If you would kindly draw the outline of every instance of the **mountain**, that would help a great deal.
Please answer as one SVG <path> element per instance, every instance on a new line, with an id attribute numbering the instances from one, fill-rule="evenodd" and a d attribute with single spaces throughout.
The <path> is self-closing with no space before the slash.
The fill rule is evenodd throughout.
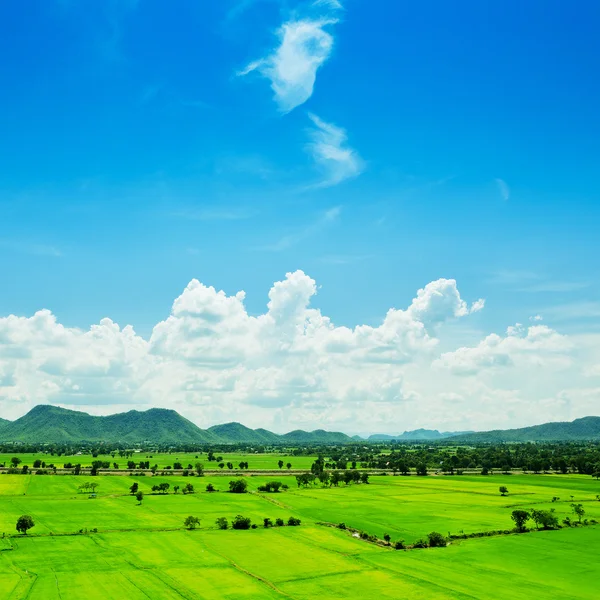
<path id="1" fill-rule="evenodd" d="M 553 422 L 524 428 L 504 430 L 497 430 L 458 435 L 449 438 L 453 441 L 467 442 L 516 442 L 539 441 L 573 441 L 600 440 L 600 417 L 589 416 L 569 422 Z"/>
<path id="2" fill-rule="evenodd" d="M 295 443 L 346 443 L 352 441 L 350 437 L 343 433 L 339 432 L 329 432 L 322 430 L 316 430 L 309 432 L 302 430 L 296 430 L 279 436 L 281 441 Z"/>
<path id="3" fill-rule="evenodd" d="M 7 441 L 38 442 L 64 442 L 87 441 L 118 442 L 136 442 L 148 440 L 159 443 L 172 442 L 218 442 L 217 436 L 200 428 L 174 411 L 166 409 L 152 409 L 143 412 L 133 411 L 102 417 L 92 416 L 86 413 L 47 405 L 41 405 L 35 407 L 21 418 L 0 427 L 0 439 Z"/>
<path id="4" fill-rule="evenodd" d="M 225 424 L 213 426 L 207 430 L 215 435 L 224 443 L 244 443 L 261 445 L 279 443 L 279 436 L 271 432 L 264 429 L 256 430 L 251 429 L 237 422 L 234 422 Z"/>
<path id="5" fill-rule="evenodd" d="M 430 441 L 443 439 L 472 432 L 440 432 L 436 430 L 420 429 L 408 431 L 398 435 L 376 434 L 369 436 L 368 441 L 386 441 L 397 440 L 402 441 L 419 440 Z"/>

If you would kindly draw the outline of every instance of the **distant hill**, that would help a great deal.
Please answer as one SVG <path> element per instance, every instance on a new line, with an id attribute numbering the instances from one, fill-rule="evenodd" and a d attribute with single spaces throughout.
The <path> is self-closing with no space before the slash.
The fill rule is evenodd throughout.
<path id="1" fill-rule="evenodd" d="M 376 434 L 369 436 L 368 441 L 387 441 L 396 440 L 403 441 L 418 440 L 431 441 L 443 439 L 472 432 L 440 432 L 436 430 L 420 429 L 408 431 L 398 435 Z"/>
<path id="2" fill-rule="evenodd" d="M 171 442 L 215 442 L 219 439 L 210 432 L 204 431 L 175 411 L 166 409 L 152 409 L 143 412 L 133 411 L 102 417 L 92 416 L 86 413 L 47 405 L 41 405 L 35 407 L 21 418 L 0 427 L 0 439 L 7 441 L 36 442 L 67 442 L 86 441 L 119 442 L 136 442 L 150 440 L 158 443 Z"/>
<path id="3" fill-rule="evenodd" d="M 310 432 L 302 430 L 296 430 L 279 436 L 282 441 L 294 443 L 346 443 L 353 440 L 346 434 L 339 432 L 329 432 L 322 430 L 317 430 Z"/>
<path id="4" fill-rule="evenodd" d="M 224 443 L 244 443 L 260 445 L 278 443 L 280 439 L 280 436 L 264 429 L 256 430 L 251 429 L 237 422 L 234 422 L 225 424 L 213 426 L 207 430 L 214 434 Z"/>
<path id="5" fill-rule="evenodd" d="M 471 442 L 516 442 L 539 441 L 571 441 L 600 440 L 600 417 L 589 416 L 569 422 L 553 422 L 524 428 L 504 430 L 497 430 L 458 435 L 450 438 L 452 441 Z"/>

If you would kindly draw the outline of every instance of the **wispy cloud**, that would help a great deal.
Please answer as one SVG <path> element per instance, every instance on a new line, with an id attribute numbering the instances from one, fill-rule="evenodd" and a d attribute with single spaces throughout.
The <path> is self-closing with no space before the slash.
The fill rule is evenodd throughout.
<path id="1" fill-rule="evenodd" d="M 63 256 L 61 250 L 54 246 L 50 245 L 12 240 L 4 240 L 0 239 L 0 246 L 14 252 L 38 256 L 59 257 Z"/>
<path id="2" fill-rule="evenodd" d="M 338 220 L 341 213 L 341 206 L 336 206 L 326 211 L 316 220 L 304 228 L 293 233 L 283 236 L 276 243 L 260 248 L 263 250 L 276 252 L 285 250 L 295 245 L 308 238 L 312 237 Z"/>
<path id="3" fill-rule="evenodd" d="M 347 145 L 347 134 L 344 129 L 333 124 L 324 121 L 310 112 L 309 117 L 315 126 L 310 132 L 311 142 L 307 145 L 307 149 L 316 163 L 323 172 L 324 178 L 316 187 L 328 187 L 338 184 L 347 179 L 358 176 L 364 171 L 365 163 L 354 149 Z"/>
<path id="4" fill-rule="evenodd" d="M 315 0 L 312 5 L 316 7 L 323 6 L 331 10 L 342 10 L 343 6 L 339 0 Z"/>
<path id="5" fill-rule="evenodd" d="M 501 178 L 497 178 L 494 180 L 497 186 L 501 196 L 504 201 L 508 201 L 510 197 L 510 189 L 506 182 L 502 179 Z"/>
<path id="6" fill-rule="evenodd" d="M 274 99 L 283 113 L 289 112 L 309 99 L 313 92 L 317 71 L 329 57 L 332 50 L 334 41 L 333 36 L 325 29 L 338 21 L 334 18 L 292 20 L 284 23 L 277 33 L 279 44 L 268 56 L 251 63 L 236 74 L 243 76 L 255 71 L 271 81 L 271 87 L 274 93 Z"/>

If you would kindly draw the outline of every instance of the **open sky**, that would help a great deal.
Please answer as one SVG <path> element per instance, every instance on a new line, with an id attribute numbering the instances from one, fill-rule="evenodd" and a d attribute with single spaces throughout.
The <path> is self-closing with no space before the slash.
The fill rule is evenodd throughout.
<path id="1" fill-rule="evenodd" d="M 419 427 L 449 430 L 503 428 L 600 413 L 600 36 L 600 3 L 592 1 L 400 2 L 393 0 L 89 0 L 3 0 L 0 11 L 0 416 L 14 419 L 41 402 L 102 414 L 157 406 L 174 408 L 203 427 L 232 420 L 282 431 L 300 427 L 395 433 Z"/>

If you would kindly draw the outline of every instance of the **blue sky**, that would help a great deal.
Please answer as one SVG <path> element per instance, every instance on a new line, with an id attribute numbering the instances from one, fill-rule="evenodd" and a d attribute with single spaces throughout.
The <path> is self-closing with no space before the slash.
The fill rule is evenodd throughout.
<path id="1" fill-rule="evenodd" d="M 29 317 L 48 308 L 62 327 L 84 332 L 107 316 L 122 327 L 131 323 L 140 340 L 151 343 L 155 325 L 170 316 L 173 301 L 193 278 L 232 297 L 243 289 L 245 310 L 251 318 L 265 314 L 270 287 L 300 269 L 317 283 L 318 295 L 310 303 L 338 327 L 379 326 L 389 308 L 406 309 L 419 289 L 441 279 L 453 280 L 468 305 L 483 297 L 486 306 L 463 319 L 457 313 L 429 334 L 444 352 L 477 347 L 484 338 L 535 317 L 585 355 L 585 374 L 537 394 L 544 403 L 568 390 L 597 390 L 596 359 L 590 355 L 591 335 L 600 334 L 599 251 L 600 85 L 599 4 L 523 2 L 449 4 L 445 2 L 224 0 L 219 2 L 131 0 L 116 1 L 34 0 L 27 5 L 9 0 L 0 5 L 0 265 L 3 275 L 0 316 Z M 325 389 L 280 405 L 274 426 L 301 423 L 357 429 L 356 412 L 347 396 L 334 391 L 332 368 Z M 126 401 L 111 403 L 91 391 L 75 400 L 64 391 L 69 370 L 52 375 L 57 391 L 47 394 L 24 391 L 12 361 L 0 399 L 15 416 L 37 401 L 87 405 L 168 404 L 155 387 L 144 396 L 137 381 Z M 183 397 L 172 401 L 199 420 L 223 420 L 226 415 L 208 409 L 227 402 L 248 421 L 265 422 L 251 396 Z M 445 417 L 424 424 L 432 391 L 418 391 L 417 377 L 394 366 L 389 374 L 413 389 L 424 416 L 399 418 L 398 425 L 468 426 Z M 579 415 L 585 406 L 572 398 L 567 412 L 544 407 L 523 418 L 517 410 L 509 425 Z M 526 404 L 534 394 L 517 377 L 509 388 Z M 240 362 L 253 373 L 279 363 L 271 356 L 259 367 Z M 473 426 L 494 424 L 472 414 Z M 295 356 L 287 365 L 292 372 L 303 360 Z M 372 427 L 388 424 L 385 410 Z M 317 406 L 311 414 L 303 402 L 309 397 Z M 41 362 L 27 367 L 39 374 Z"/>

